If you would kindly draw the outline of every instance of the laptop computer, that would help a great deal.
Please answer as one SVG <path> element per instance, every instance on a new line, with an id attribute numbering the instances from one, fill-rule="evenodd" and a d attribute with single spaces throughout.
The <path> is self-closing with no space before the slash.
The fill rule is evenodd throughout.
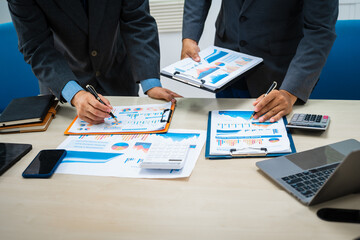
<path id="1" fill-rule="evenodd" d="M 268 176 L 296 198 L 304 204 L 309 206 L 317 204 L 352 193 L 360 193 L 360 142 L 354 139 L 349 139 L 343 141 L 320 147 L 306 151 L 274 158 L 257 162 L 256 166 Z"/>

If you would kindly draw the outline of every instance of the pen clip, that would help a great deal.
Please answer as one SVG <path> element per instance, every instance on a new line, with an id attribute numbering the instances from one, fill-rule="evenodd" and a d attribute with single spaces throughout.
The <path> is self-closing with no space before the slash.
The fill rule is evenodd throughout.
<path id="1" fill-rule="evenodd" d="M 168 123 L 170 120 L 171 115 L 172 113 L 172 109 L 165 109 L 162 114 L 162 118 L 161 116 L 160 122 L 163 122 L 161 123 L 166 122 Z M 169 114 L 167 115 L 167 119 L 163 119 L 166 114 L 167 111 L 169 111 Z"/>
<path id="2" fill-rule="evenodd" d="M 273 90 L 277 87 L 277 82 L 275 81 L 273 81 L 272 85 L 270 87 L 266 93 L 265 92 L 264 98 L 266 96 Z"/>

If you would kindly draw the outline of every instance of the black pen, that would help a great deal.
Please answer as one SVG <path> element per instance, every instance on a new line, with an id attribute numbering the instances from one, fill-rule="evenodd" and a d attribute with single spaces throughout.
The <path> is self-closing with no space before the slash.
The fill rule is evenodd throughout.
<path id="1" fill-rule="evenodd" d="M 92 85 L 87 85 L 86 88 L 99 102 L 105 105 L 106 105 L 101 99 L 98 95 L 96 91 Z M 116 121 L 114 122 L 118 122 L 117 118 L 114 115 L 110 110 L 109 115 Z"/>
<path id="2" fill-rule="evenodd" d="M 276 88 L 277 84 L 277 83 L 278 82 L 274 81 L 268 90 L 264 95 L 265 98 L 270 92 Z M 256 113 L 255 111 L 254 111 L 251 116 L 250 118 L 251 120 Z"/>

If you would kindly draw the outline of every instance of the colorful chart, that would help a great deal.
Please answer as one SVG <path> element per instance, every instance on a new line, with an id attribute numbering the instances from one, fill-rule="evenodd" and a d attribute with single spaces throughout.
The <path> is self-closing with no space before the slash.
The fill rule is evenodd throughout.
<path id="1" fill-rule="evenodd" d="M 223 74 L 221 74 L 213 76 L 210 76 L 211 82 L 213 84 L 215 84 L 224 78 L 230 75 L 227 73 Z"/>
<path id="2" fill-rule="evenodd" d="M 266 128 L 275 123 L 267 122 L 252 122 L 252 125 L 255 126 L 259 127 Z"/>
<path id="3" fill-rule="evenodd" d="M 61 162 L 64 163 L 106 163 L 113 159 L 113 158 L 121 156 L 124 153 L 115 153 L 95 152 L 89 152 L 71 151 L 67 150 L 66 158 Z"/>
<path id="4" fill-rule="evenodd" d="M 146 153 L 146 151 L 147 153 L 151 145 L 151 143 L 139 142 L 137 142 L 136 144 L 135 142 L 134 149 L 139 150 L 141 150 Z"/>
<path id="5" fill-rule="evenodd" d="M 281 140 L 277 138 L 271 138 L 270 137 L 269 142 L 274 143 L 278 142 Z"/>
<path id="6" fill-rule="evenodd" d="M 211 63 L 215 61 L 228 54 L 227 52 L 221 51 L 214 49 L 213 53 L 212 53 L 209 55 L 205 57 L 204 56 L 204 60 L 205 60 L 209 63 Z"/>
<path id="7" fill-rule="evenodd" d="M 198 138 L 200 135 L 201 134 L 185 133 L 169 133 L 169 132 L 165 134 L 156 134 L 156 136 L 162 137 L 166 139 L 172 139 L 174 141 L 178 141 L 180 142 L 184 140 L 193 138 L 194 137 Z"/>
<path id="8" fill-rule="evenodd" d="M 198 75 L 197 79 L 202 79 L 208 75 L 214 72 L 218 69 L 220 68 L 218 67 L 205 67 L 207 68 L 198 69 L 196 70 Z"/>
<path id="9" fill-rule="evenodd" d="M 225 66 L 225 63 L 219 62 L 215 62 L 214 64 L 218 66 Z"/>
<path id="10" fill-rule="evenodd" d="M 225 115 L 233 118 L 237 118 L 250 119 L 250 118 L 252 114 L 252 112 L 250 111 L 219 111 L 219 115 Z"/>
<path id="11" fill-rule="evenodd" d="M 127 149 L 129 146 L 129 144 L 124 142 L 122 142 L 114 144 L 111 148 L 114 150 L 119 151 Z"/>

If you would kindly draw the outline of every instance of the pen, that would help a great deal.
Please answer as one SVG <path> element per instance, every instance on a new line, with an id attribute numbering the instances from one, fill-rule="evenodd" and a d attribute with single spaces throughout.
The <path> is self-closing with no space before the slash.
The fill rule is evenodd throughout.
<path id="1" fill-rule="evenodd" d="M 92 85 L 87 85 L 86 88 L 99 102 L 105 105 L 106 105 L 101 99 L 98 95 L 95 89 Z M 114 122 L 118 122 L 117 118 L 114 115 L 110 110 L 109 115 L 116 121 Z"/>
<path id="2" fill-rule="evenodd" d="M 270 87 L 264 95 L 265 98 L 270 92 L 276 88 L 277 84 L 277 83 L 275 80 Z M 255 111 L 254 111 L 251 116 L 250 118 L 251 120 L 256 113 Z"/>

